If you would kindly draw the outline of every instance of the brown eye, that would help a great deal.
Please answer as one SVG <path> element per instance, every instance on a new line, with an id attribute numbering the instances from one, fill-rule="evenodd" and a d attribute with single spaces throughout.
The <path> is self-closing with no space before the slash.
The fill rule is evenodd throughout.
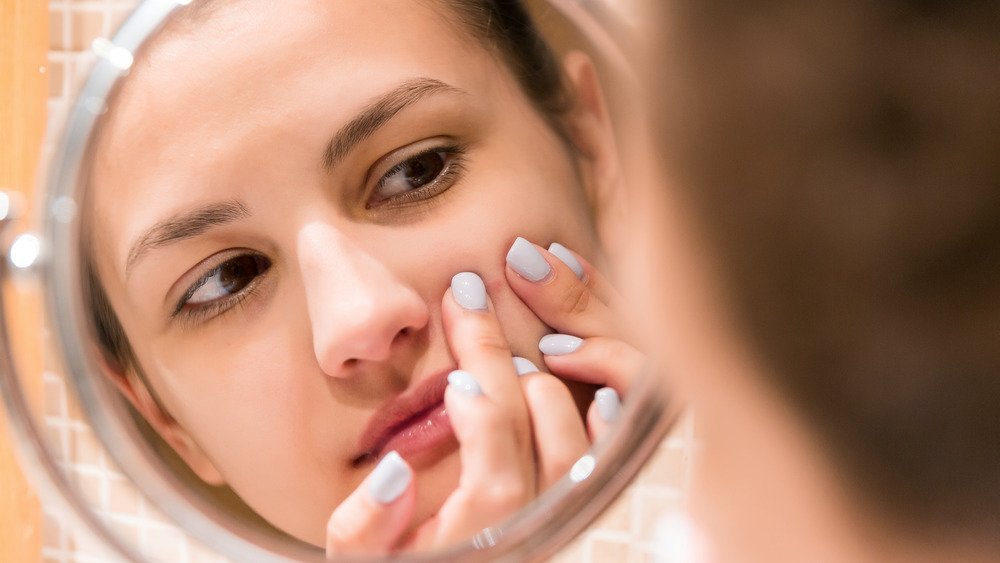
<path id="1" fill-rule="evenodd" d="M 434 180 L 443 169 L 445 162 L 444 156 L 440 153 L 428 153 L 417 157 L 406 162 L 402 171 L 407 181 L 413 188 L 417 188 L 426 184 Z"/>
<path id="2" fill-rule="evenodd" d="M 270 267 L 271 263 L 266 257 L 255 254 L 245 254 L 233 258 L 224 262 L 204 275 L 189 291 L 189 295 L 181 306 L 201 305 L 225 298 L 239 293 Z"/>
<path id="3" fill-rule="evenodd" d="M 448 163 L 448 153 L 444 151 L 431 151 L 409 158 L 393 168 L 380 180 L 375 198 L 379 200 L 383 200 L 399 194 L 420 188 L 435 181 L 445 169 Z"/>

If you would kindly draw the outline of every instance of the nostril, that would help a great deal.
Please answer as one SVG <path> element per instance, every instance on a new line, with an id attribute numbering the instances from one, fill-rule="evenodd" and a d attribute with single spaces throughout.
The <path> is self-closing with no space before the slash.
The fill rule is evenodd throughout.
<path id="1" fill-rule="evenodd" d="M 344 367 L 347 369 L 354 368 L 359 362 L 359 360 L 355 358 L 347 359 L 344 363 Z"/>
<path id="2" fill-rule="evenodd" d="M 400 330 L 399 330 L 393 340 L 392 345 L 395 345 L 401 341 L 406 339 L 410 335 L 411 331 L 411 327 L 406 327 Z"/>

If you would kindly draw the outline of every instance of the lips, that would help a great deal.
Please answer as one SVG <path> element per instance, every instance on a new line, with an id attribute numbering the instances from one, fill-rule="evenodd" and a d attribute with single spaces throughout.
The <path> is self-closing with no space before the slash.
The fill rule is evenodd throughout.
<path id="1" fill-rule="evenodd" d="M 356 450 L 357 454 L 351 462 L 355 465 L 361 465 L 381 458 L 384 454 L 394 450 L 411 463 L 433 455 L 456 440 L 443 404 L 448 374 L 453 370 L 449 368 L 422 379 L 417 386 L 385 404 L 372 415 L 367 426 L 360 436 Z"/>

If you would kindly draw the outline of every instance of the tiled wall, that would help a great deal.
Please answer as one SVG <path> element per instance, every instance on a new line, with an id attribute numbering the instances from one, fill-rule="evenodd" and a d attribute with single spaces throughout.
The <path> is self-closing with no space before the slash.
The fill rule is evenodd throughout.
<path id="1" fill-rule="evenodd" d="M 45 375 L 45 420 L 51 443 L 56 444 L 66 469 L 76 480 L 100 515 L 147 556 L 158 561 L 182 562 L 219 560 L 158 515 L 110 463 L 66 390 L 66 384 L 60 375 L 49 373 Z M 637 480 L 601 519 L 557 557 L 558 561 L 635 562 L 655 559 L 654 529 L 661 516 L 682 510 L 687 486 L 693 426 L 687 417 L 662 445 L 657 455 Z M 94 58 L 88 51 L 93 38 L 109 35 L 134 6 L 137 0 L 50 0 L 51 19 L 49 65 L 47 71 L 50 81 L 48 140 L 44 149 L 47 161 L 73 96 Z M 108 561 L 107 551 L 66 520 L 56 508 L 46 505 L 43 559 L 48 562 L 75 562 Z"/>

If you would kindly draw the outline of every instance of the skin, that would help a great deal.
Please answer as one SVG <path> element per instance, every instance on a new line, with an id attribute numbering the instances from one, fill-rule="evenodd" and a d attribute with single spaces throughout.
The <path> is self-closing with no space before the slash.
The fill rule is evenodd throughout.
<path id="1" fill-rule="evenodd" d="M 431 4 L 386 2 L 343 2 L 237 3 L 244 10 L 223 5 L 195 27 L 172 30 L 141 55 L 113 106 L 95 152 L 90 216 L 98 273 L 158 402 L 134 372 L 109 365 L 123 393 L 201 479 L 229 487 L 271 524 L 302 540 L 336 551 L 390 551 L 410 532 L 409 545 L 433 545 L 466 537 L 523 505 L 590 445 L 582 420 L 565 385 L 546 373 L 519 380 L 510 365 L 511 352 L 545 366 L 536 344 L 552 328 L 589 339 L 579 354 L 551 359 L 547 369 L 564 377 L 626 389 L 628 381 L 609 363 L 612 327 L 610 287 L 584 257 L 599 255 L 587 199 L 617 187 L 618 168 L 608 120 L 590 62 L 580 56 L 567 59 L 567 73 L 581 95 L 566 124 L 576 149 L 569 148 L 525 97 L 506 68 L 472 37 L 463 35 Z M 455 426 L 470 429 L 454 443 L 408 461 L 417 477 L 395 509 L 390 534 L 377 518 L 386 512 L 357 491 L 376 461 L 355 462 L 357 438 L 379 407 L 435 374 L 459 366 L 480 376 L 487 402 L 469 410 L 449 389 L 446 403 Z M 239 303 L 197 318 L 174 314 L 185 291 L 214 266 L 248 250 L 265 256 L 271 265 Z M 381 200 L 374 187 L 388 168 L 422 150 L 461 145 L 460 168 L 449 187 L 409 201 Z M 322 158 L 331 137 L 378 97 L 416 78 L 448 85 L 404 108 L 327 169 Z M 247 215 L 194 236 L 149 248 L 130 264 L 130 249 L 152 225 L 197 207 L 239 201 Z M 543 246 L 556 240 L 577 252 L 587 271 L 584 283 L 540 247 L 556 274 L 537 285 L 521 278 L 503 263 L 506 250 L 519 234 Z M 462 270 L 480 274 L 491 296 L 487 320 L 466 329 L 447 290 L 451 277 Z M 520 488 L 482 511 L 482 521 L 468 519 L 483 491 L 500 474 L 518 475 Z M 507 447 L 517 462 L 491 467 L 473 463 Z M 558 455 L 533 457 L 568 434 L 576 436 Z M 556 413 L 550 426 L 537 417 L 547 408 Z M 351 529 L 337 526 L 337 513 L 356 523 Z M 591 438 L 603 427 L 591 411 Z"/>

